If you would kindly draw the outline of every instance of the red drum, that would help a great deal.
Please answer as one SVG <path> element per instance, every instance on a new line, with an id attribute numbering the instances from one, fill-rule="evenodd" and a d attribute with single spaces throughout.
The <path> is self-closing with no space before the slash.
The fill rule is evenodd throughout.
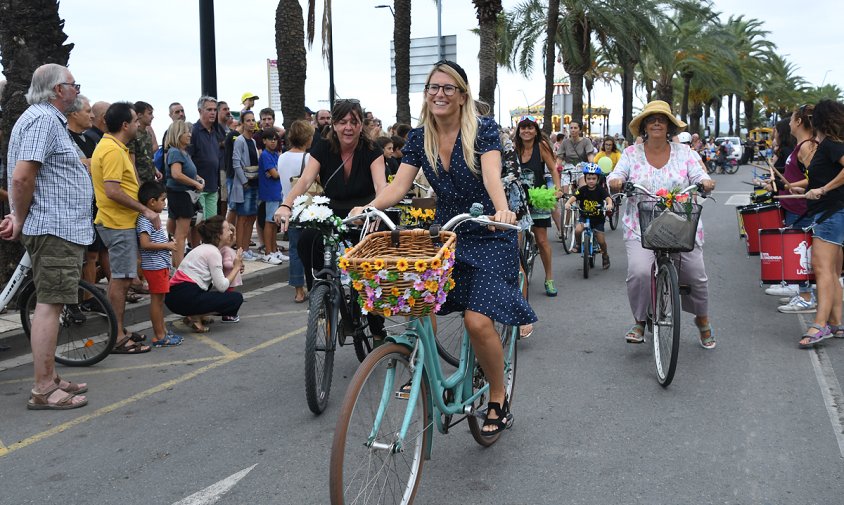
<path id="1" fill-rule="evenodd" d="M 739 231 L 739 237 L 743 239 L 746 235 L 744 224 L 741 212 L 745 209 L 749 208 L 755 205 L 745 205 L 736 207 L 736 211 Z"/>
<path id="2" fill-rule="evenodd" d="M 759 230 L 761 270 L 761 284 L 779 284 L 783 282 L 793 284 L 814 280 L 811 263 L 812 233 L 799 229 L 781 228 Z"/>
<path id="3" fill-rule="evenodd" d="M 774 229 L 784 227 L 784 212 L 778 203 L 774 204 L 764 204 L 751 206 L 740 211 L 746 234 L 747 255 L 759 255 L 760 250 L 759 243 L 759 229 Z"/>

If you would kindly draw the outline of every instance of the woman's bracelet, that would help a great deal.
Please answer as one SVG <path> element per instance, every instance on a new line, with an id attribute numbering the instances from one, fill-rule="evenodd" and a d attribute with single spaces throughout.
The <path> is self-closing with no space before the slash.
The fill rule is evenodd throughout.
<path id="1" fill-rule="evenodd" d="M 284 207 L 289 209 L 292 213 L 292 208 L 291 206 L 284 203 L 283 203 L 279 205 L 281 206 L 279 207 Z"/>

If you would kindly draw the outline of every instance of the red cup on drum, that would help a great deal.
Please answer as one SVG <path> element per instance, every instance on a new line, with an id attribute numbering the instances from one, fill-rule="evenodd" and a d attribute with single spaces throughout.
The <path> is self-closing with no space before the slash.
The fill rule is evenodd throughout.
<path id="1" fill-rule="evenodd" d="M 762 204 L 743 209 L 740 212 L 746 234 L 746 246 L 748 255 L 759 255 L 760 250 L 759 235 L 759 229 L 777 229 L 784 226 L 784 212 L 778 204 Z"/>
<path id="2" fill-rule="evenodd" d="M 795 284 L 814 280 L 811 264 L 812 232 L 799 229 L 782 228 L 778 229 L 764 229 L 759 231 L 761 270 L 761 284 L 778 284 L 782 283 Z"/>

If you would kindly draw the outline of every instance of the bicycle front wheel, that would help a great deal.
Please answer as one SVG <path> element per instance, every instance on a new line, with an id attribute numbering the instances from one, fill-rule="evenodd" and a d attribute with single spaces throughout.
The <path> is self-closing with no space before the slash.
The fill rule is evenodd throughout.
<path id="1" fill-rule="evenodd" d="M 739 166 L 738 162 L 727 162 L 725 166 L 725 172 L 728 174 L 734 174 L 738 171 L 739 167 Z"/>
<path id="2" fill-rule="evenodd" d="M 516 373 L 518 340 L 517 333 L 520 328 L 496 323 L 496 328 L 499 333 L 504 351 L 505 362 L 504 377 L 505 394 L 512 409 Z M 475 415 L 470 415 L 467 419 L 472 436 L 477 443 L 485 447 L 489 447 L 499 440 L 502 432 L 492 436 L 484 436 L 482 428 L 484 420 Z M 484 372 L 476 360 L 473 379 L 473 391 L 477 391 L 487 383 Z M 475 411 L 485 408 L 489 399 L 488 395 L 482 395 L 475 403 Z"/>
<path id="3" fill-rule="evenodd" d="M 563 223 L 562 240 L 564 248 L 566 254 L 571 254 L 571 250 L 575 245 L 576 239 L 575 235 L 576 217 L 575 212 L 570 209 L 568 210 L 564 210 L 562 219 Z"/>
<path id="4" fill-rule="evenodd" d="M 662 386 L 666 387 L 672 382 L 678 360 L 680 329 L 680 298 L 677 272 L 672 262 L 668 261 L 658 266 L 655 282 L 655 297 L 653 311 L 653 336 L 654 356 L 656 365 L 657 379 Z"/>
<path id="5" fill-rule="evenodd" d="M 618 226 L 620 218 L 621 210 L 620 206 L 621 206 L 622 201 L 620 197 L 617 197 L 613 203 L 613 211 L 610 217 L 609 221 L 611 230 L 616 230 Z"/>
<path id="6" fill-rule="evenodd" d="M 581 251 L 583 262 L 583 275 L 584 279 L 588 279 L 589 275 L 590 267 L 592 266 L 591 261 L 591 256 L 590 245 L 591 237 L 584 231 L 581 238 L 582 243 L 582 247 Z"/>
<path id="7" fill-rule="evenodd" d="M 430 442 L 428 379 L 422 380 L 417 401 L 412 406 L 402 395 L 403 386 L 410 383 L 412 376 L 409 360 L 410 350 L 398 344 L 385 344 L 374 350 L 358 368 L 347 390 L 334 432 L 329 475 L 331 505 L 356 504 L 411 504 L 418 489 L 424 457 L 424 449 Z M 401 441 L 398 436 L 407 408 L 412 412 L 411 422 L 405 438 Z"/>
<path id="8" fill-rule="evenodd" d="M 78 303 L 63 305 L 59 314 L 57 344 L 55 354 L 55 361 L 66 366 L 89 366 L 100 362 L 110 353 L 116 342 L 117 334 L 117 319 L 105 294 L 97 287 L 81 279 L 78 284 L 77 297 Z M 23 328 L 28 338 L 31 334 L 32 323 L 37 303 L 37 298 L 34 285 L 30 284 L 21 294 L 20 303 L 20 315 Z"/>
<path id="9" fill-rule="evenodd" d="M 325 284 L 318 284 L 311 293 L 309 299 L 309 311 L 305 347 L 305 392 L 309 409 L 315 414 L 320 415 L 327 406 L 332 381 L 334 353 L 336 348 L 339 319 L 339 310 L 332 298 L 330 287 Z"/>

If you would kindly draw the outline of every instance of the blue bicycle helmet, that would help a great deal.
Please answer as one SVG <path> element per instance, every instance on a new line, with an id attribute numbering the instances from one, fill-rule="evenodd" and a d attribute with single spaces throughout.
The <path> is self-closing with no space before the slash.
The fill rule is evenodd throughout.
<path id="1" fill-rule="evenodd" d="M 590 174 L 594 174 L 600 176 L 604 175 L 601 169 L 596 163 L 586 162 L 582 162 L 581 165 L 583 175 Z"/>

